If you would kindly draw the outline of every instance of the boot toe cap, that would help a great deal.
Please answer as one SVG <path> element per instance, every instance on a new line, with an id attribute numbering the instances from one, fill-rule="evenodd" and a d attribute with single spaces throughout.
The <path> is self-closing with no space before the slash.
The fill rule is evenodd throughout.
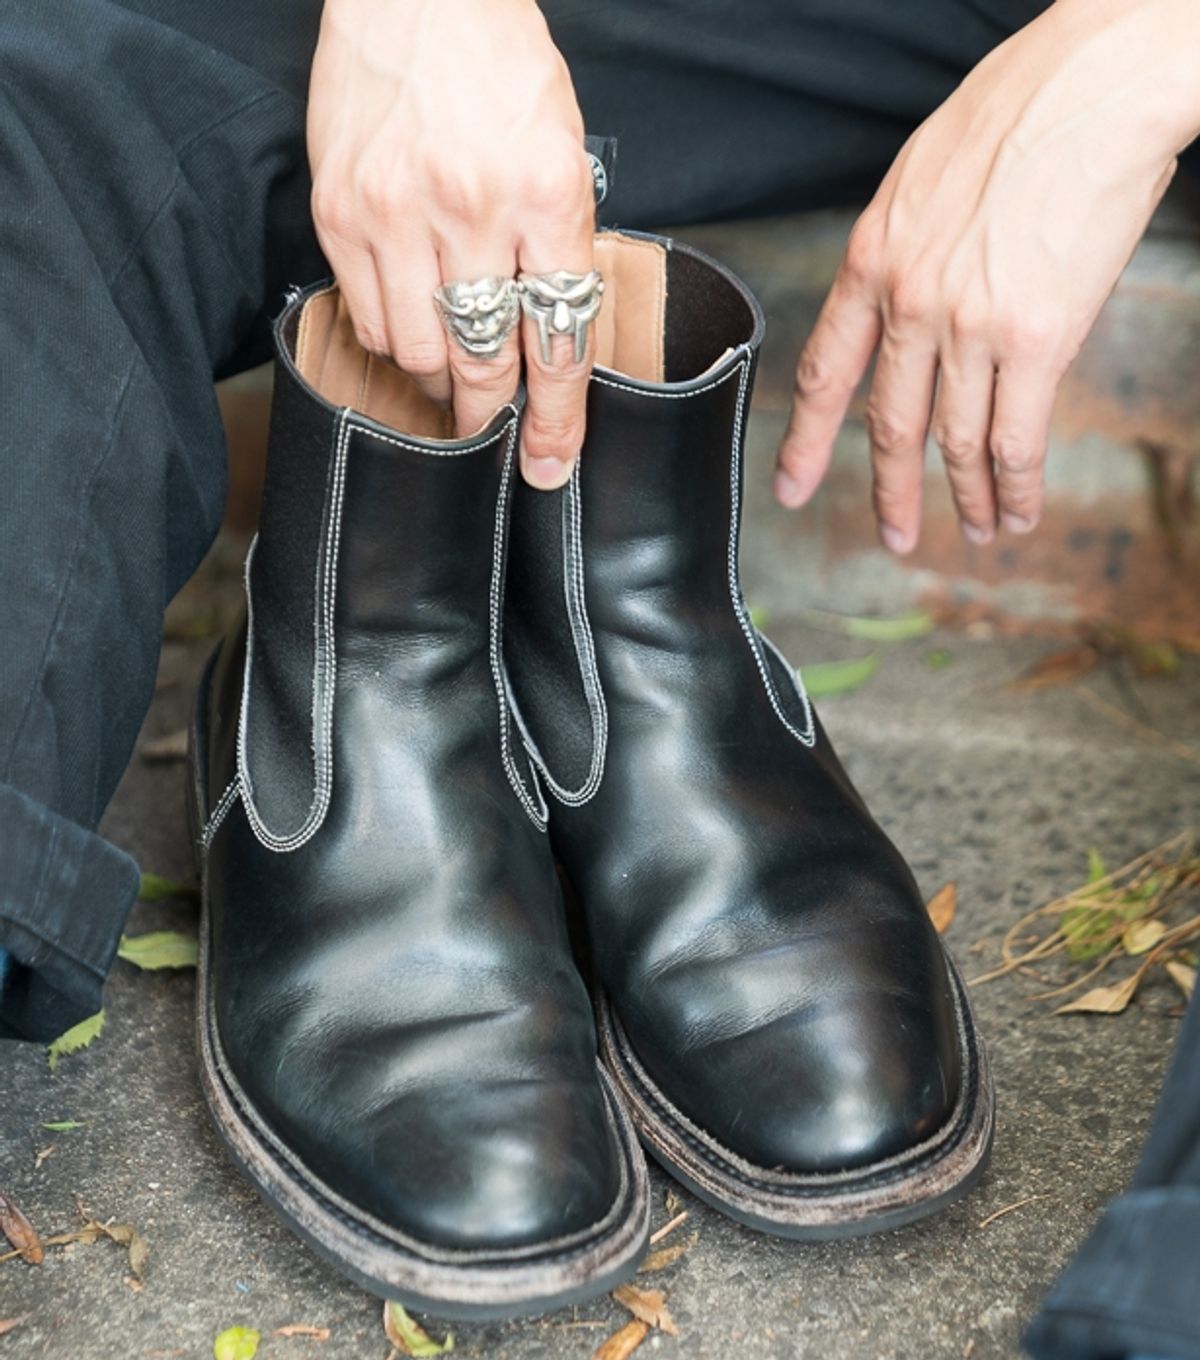
<path id="1" fill-rule="evenodd" d="M 897 1005 L 895 998 L 861 995 L 802 1010 L 692 1047 L 674 1061 L 643 1057 L 650 1074 L 680 1111 L 730 1152 L 759 1168 L 803 1174 L 827 1174 L 865 1169 L 921 1145 L 949 1122 L 959 1094 L 961 1069 L 956 1030 L 938 1008 L 914 1002 Z"/>
<path id="2" fill-rule="evenodd" d="M 289 1141 L 318 1179 L 356 1208 L 409 1238 L 440 1249 L 498 1253 L 550 1243 L 596 1226 L 612 1209 L 620 1187 L 620 1158 L 598 1085 L 586 1091 L 551 1089 L 498 1107 L 483 1094 L 446 1100 L 402 1098 L 364 1118 L 301 1128 L 292 1120 Z"/>

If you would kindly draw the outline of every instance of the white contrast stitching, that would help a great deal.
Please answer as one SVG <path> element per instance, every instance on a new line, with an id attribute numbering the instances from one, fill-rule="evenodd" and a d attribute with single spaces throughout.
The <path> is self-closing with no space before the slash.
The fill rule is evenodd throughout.
<path id="1" fill-rule="evenodd" d="M 803 745 L 811 747 L 815 744 L 816 734 L 811 705 L 798 670 L 788 665 L 805 711 L 807 728 L 802 734 L 784 714 L 763 653 L 759 634 L 749 616 L 741 591 L 738 558 L 742 448 L 742 436 L 751 357 L 747 355 L 740 365 L 740 378 L 734 428 L 731 464 L 731 506 L 728 560 L 728 577 L 733 608 L 749 645 L 772 707 L 784 727 Z"/>
<path id="2" fill-rule="evenodd" d="M 201 834 L 200 841 L 202 848 L 208 850 L 223 821 L 241 793 L 240 778 L 235 775 L 218 801 Z"/>
<path id="3" fill-rule="evenodd" d="M 353 427 L 374 439 L 421 455 L 441 457 L 457 457 L 480 452 L 495 443 L 505 434 L 506 426 L 502 425 L 493 436 L 483 443 L 454 448 L 438 447 L 432 443 L 428 444 L 414 444 L 381 432 L 359 421 L 352 421 Z M 507 410 L 515 417 L 518 413 L 516 407 L 510 402 L 496 411 Z"/>
<path id="4" fill-rule="evenodd" d="M 504 436 L 504 426 L 488 441 L 459 449 L 442 449 L 402 441 L 354 420 L 350 408 L 340 409 L 335 429 L 335 451 L 330 473 L 322 554 L 318 555 L 314 625 L 314 665 L 312 723 L 314 795 L 304 822 L 296 832 L 279 837 L 266 826 L 254 802 L 246 742 L 253 654 L 253 612 L 250 573 L 257 537 L 252 542 L 246 559 L 245 584 L 247 603 L 246 655 L 238 738 L 238 763 L 240 787 L 248 820 L 257 839 L 269 850 L 284 854 L 300 848 L 320 830 L 332 798 L 333 772 L 332 738 L 337 667 L 335 625 L 337 578 L 348 454 L 351 434 L 358 431 L 370 437 L 421 455 L 454 456 L 483 451 Z M 513 436 L 510 436 L 506 467 L 511 466 Z M 522 799 L 531 815 L 537 820 L 532 803 Z M 520 783 L 514 769 L 508 775 Z M 510 403 L 506 409 L 517 415 Z"/>
<path id="5" fill-rule="evenodd" d="M 541 830 L 545 830 L 549 813 L 536 778 L 532 781 L 538 800 L 536 805 L 525 788 L 516 767 L 509 738 L 510 707 L 508 682 L 501 655 L 501 619 L 507 515 L 514 451 L 518 427 L 515 421 L 511 428 L 503 463 L 497 497 L 493 547 L 493 566 L 489 598 L 489 658 L 499 706 L 499 724 L 502 760 L 508 780 L 530 819 Z"/>
<path id="6" fill-rule="evenodd" d="M 252 542 L 246 561 L 245 582 L 247 606 L 246 657 L 238 738 L 238 766 L 247 818 L 256 837 L 267 850 L 286 854 L 303 846 L 319 830 L 331 801 L 333 777 L 332 744 L 333 709 L 336 684 L 336 648 L 333 631 L 334 601 L 348 448 L 351 431 L 348 408 L 340 410 L 335 428 L 335 451 L 327 497 L 326 522 L 322 553 L 318 557 L 317 599 L 314 614 L 315 644 L 312 729 L 314 773 L 314 794 L 305 820 L 296 832 L 282 836 L 272 833 L 259 814 L 253 795 L 246 740 L 249 720 L 249 701 L 253 655 L 253 614 L 251 580 L 251 565 L 258 537 Z"/>
<path id="7" fill-rule="evenodd" d="M 514 695 L 509 694 L 513 715 L 530 759 L 540 772 L 553 796 L 565 806 L 576 807 L 584 805 L 594 796 L 602 781 L 606 762 L 608 731 L 608 712 L 597 665 L 593 635 L 587 618 L 581 528 L 580 465 L 577 460 L 563 500 L 563 530 L 562 543 L 564 600 L 591 721 L 593 746 L 589 771 L 578 790 L 568 790 L 556 780 L 525 723 Z"/>

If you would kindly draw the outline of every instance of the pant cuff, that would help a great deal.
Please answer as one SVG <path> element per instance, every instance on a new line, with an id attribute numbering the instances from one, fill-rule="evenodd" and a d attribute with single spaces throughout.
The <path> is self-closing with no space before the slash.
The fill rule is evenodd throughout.
<path id="1" fill-rule="evenodd" d="M 115 954 L 126 917 L 139 889 L 139 869 L 133 859 L 95 834 L 41 805 L 9 785 L 0 785 L 0 950 L 7 958 L 0 972 L 0 1037 L 48 1042 L 101 1008 L 102 985 Z"/>
<path id="2" fill-rule="evenodd" d="M 1037 1360 L 1116 1360 L 1138 1354 L 1194 1360 L 1200 1353 L 1200 1256 L 1195 1248 L 1200 1239 L 1200 1188 L 1185 1184 L 1132 1192 L 1114 1201 L 1054 1290 L 1024 1338 L 1026 1347 Z"/>

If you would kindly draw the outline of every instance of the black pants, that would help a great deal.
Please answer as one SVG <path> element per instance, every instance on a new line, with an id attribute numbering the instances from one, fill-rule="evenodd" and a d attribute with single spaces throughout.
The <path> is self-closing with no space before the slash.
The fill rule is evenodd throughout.
<path id="1" fill-rule="evenodd" d="M 303 132 L 305 86 L 319 12 L 318 0 L 0 0 L 0 824 L 0 1037 L 50 1038 L 99 1008 L 101 988 L 138 881 L 135 864 L 93 831 L 128 760 L 155 681 L 162 610 L 210 545 L 222 517 L 227 459 L 211 381 L 266 358 L 270 321 L 288 281 L 306 282 L 325 271 L 310 224 Z M 618 136 L 621 162 L 605 220 L 634 226 L 781 211 L 841 202 L 869 193 L 906 137 L 990 48 L 1043 7 L 1037 0 L 580 0 L 542 0 L 575 77 L 590 132 Z M 1200 1189 L 1166 1196 L 1180 1211 L 1167 1222 L 1167 1261 L 1185 1261 L 1200 1236 Z M 1167 1176 L 1198 1185 L 1195 1060 L 1200 1038 L 1191 1017 L 1191 1109 L 1184 1088 L 1179 1113 L 1189 1155 L 1174 1162 Z M 1042 1319 L 1039 1355 L 1109 1356 L 1103 1339 L 1059 1352 L 1054 1314 Z M 1147 1332 L 1122 1338 L 1122 1346 L 1165 1339 Z M 1150 1271 L 1168 1291 L 1171 1270 Z"/>

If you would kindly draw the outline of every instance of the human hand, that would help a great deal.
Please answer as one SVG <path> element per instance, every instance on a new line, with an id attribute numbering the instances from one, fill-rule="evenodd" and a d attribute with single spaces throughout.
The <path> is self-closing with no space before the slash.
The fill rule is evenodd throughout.
<path id="1" fill-rule="evenodd" d="M 998 525 L 1021 534 L 1035 527 L 1041 510 L 1048 425 L 1057 387 L 1123 270 L 1174 171 L 1176 154 L 1200 132 L 1200 7 L 1192 0 L 1060 0 L 985 59 L 908 141 L 853 230 L 842 265 L 798 365 L 792 418 L 779 453 L 774 492 L 785 507 L 804 505 L 822 480 L 851 398 L 874 354 L 878 356 L 866 410 L 873 468 L 874 502 L 881 541 L 896 553 L 912 550 L 920 532 L 923 452 L 930 430 L 941 448 L 963 533 L 972 543 L 988 542 Z"/>
<path id="2" fill-rule="evenodd" d="M 532 485 L 551 489 L 567 480 L 583 439 L 587 380 L 592 361 L 592 331 L 583 361 L 576 362 L 571 337 L 554 336 L 550 364 L 542 359 L 534 325 L 526 319 L 494 359 L 473 357 L 446 336 L 433 296 L 440 283 L 565 270 L 585 274 L 593 267 L 594 191 L 581 117 L 568 71 L 534 0 L 326 0 L 311 80 L 308 128 L 316 232 L 344 295 L 360 343 L 415 376 L 432 399 L 451 403 L 460 435 L 476 432 L 517 391 L 523 347 L 529 400 L 522 426 L 522 470 Z"/>

